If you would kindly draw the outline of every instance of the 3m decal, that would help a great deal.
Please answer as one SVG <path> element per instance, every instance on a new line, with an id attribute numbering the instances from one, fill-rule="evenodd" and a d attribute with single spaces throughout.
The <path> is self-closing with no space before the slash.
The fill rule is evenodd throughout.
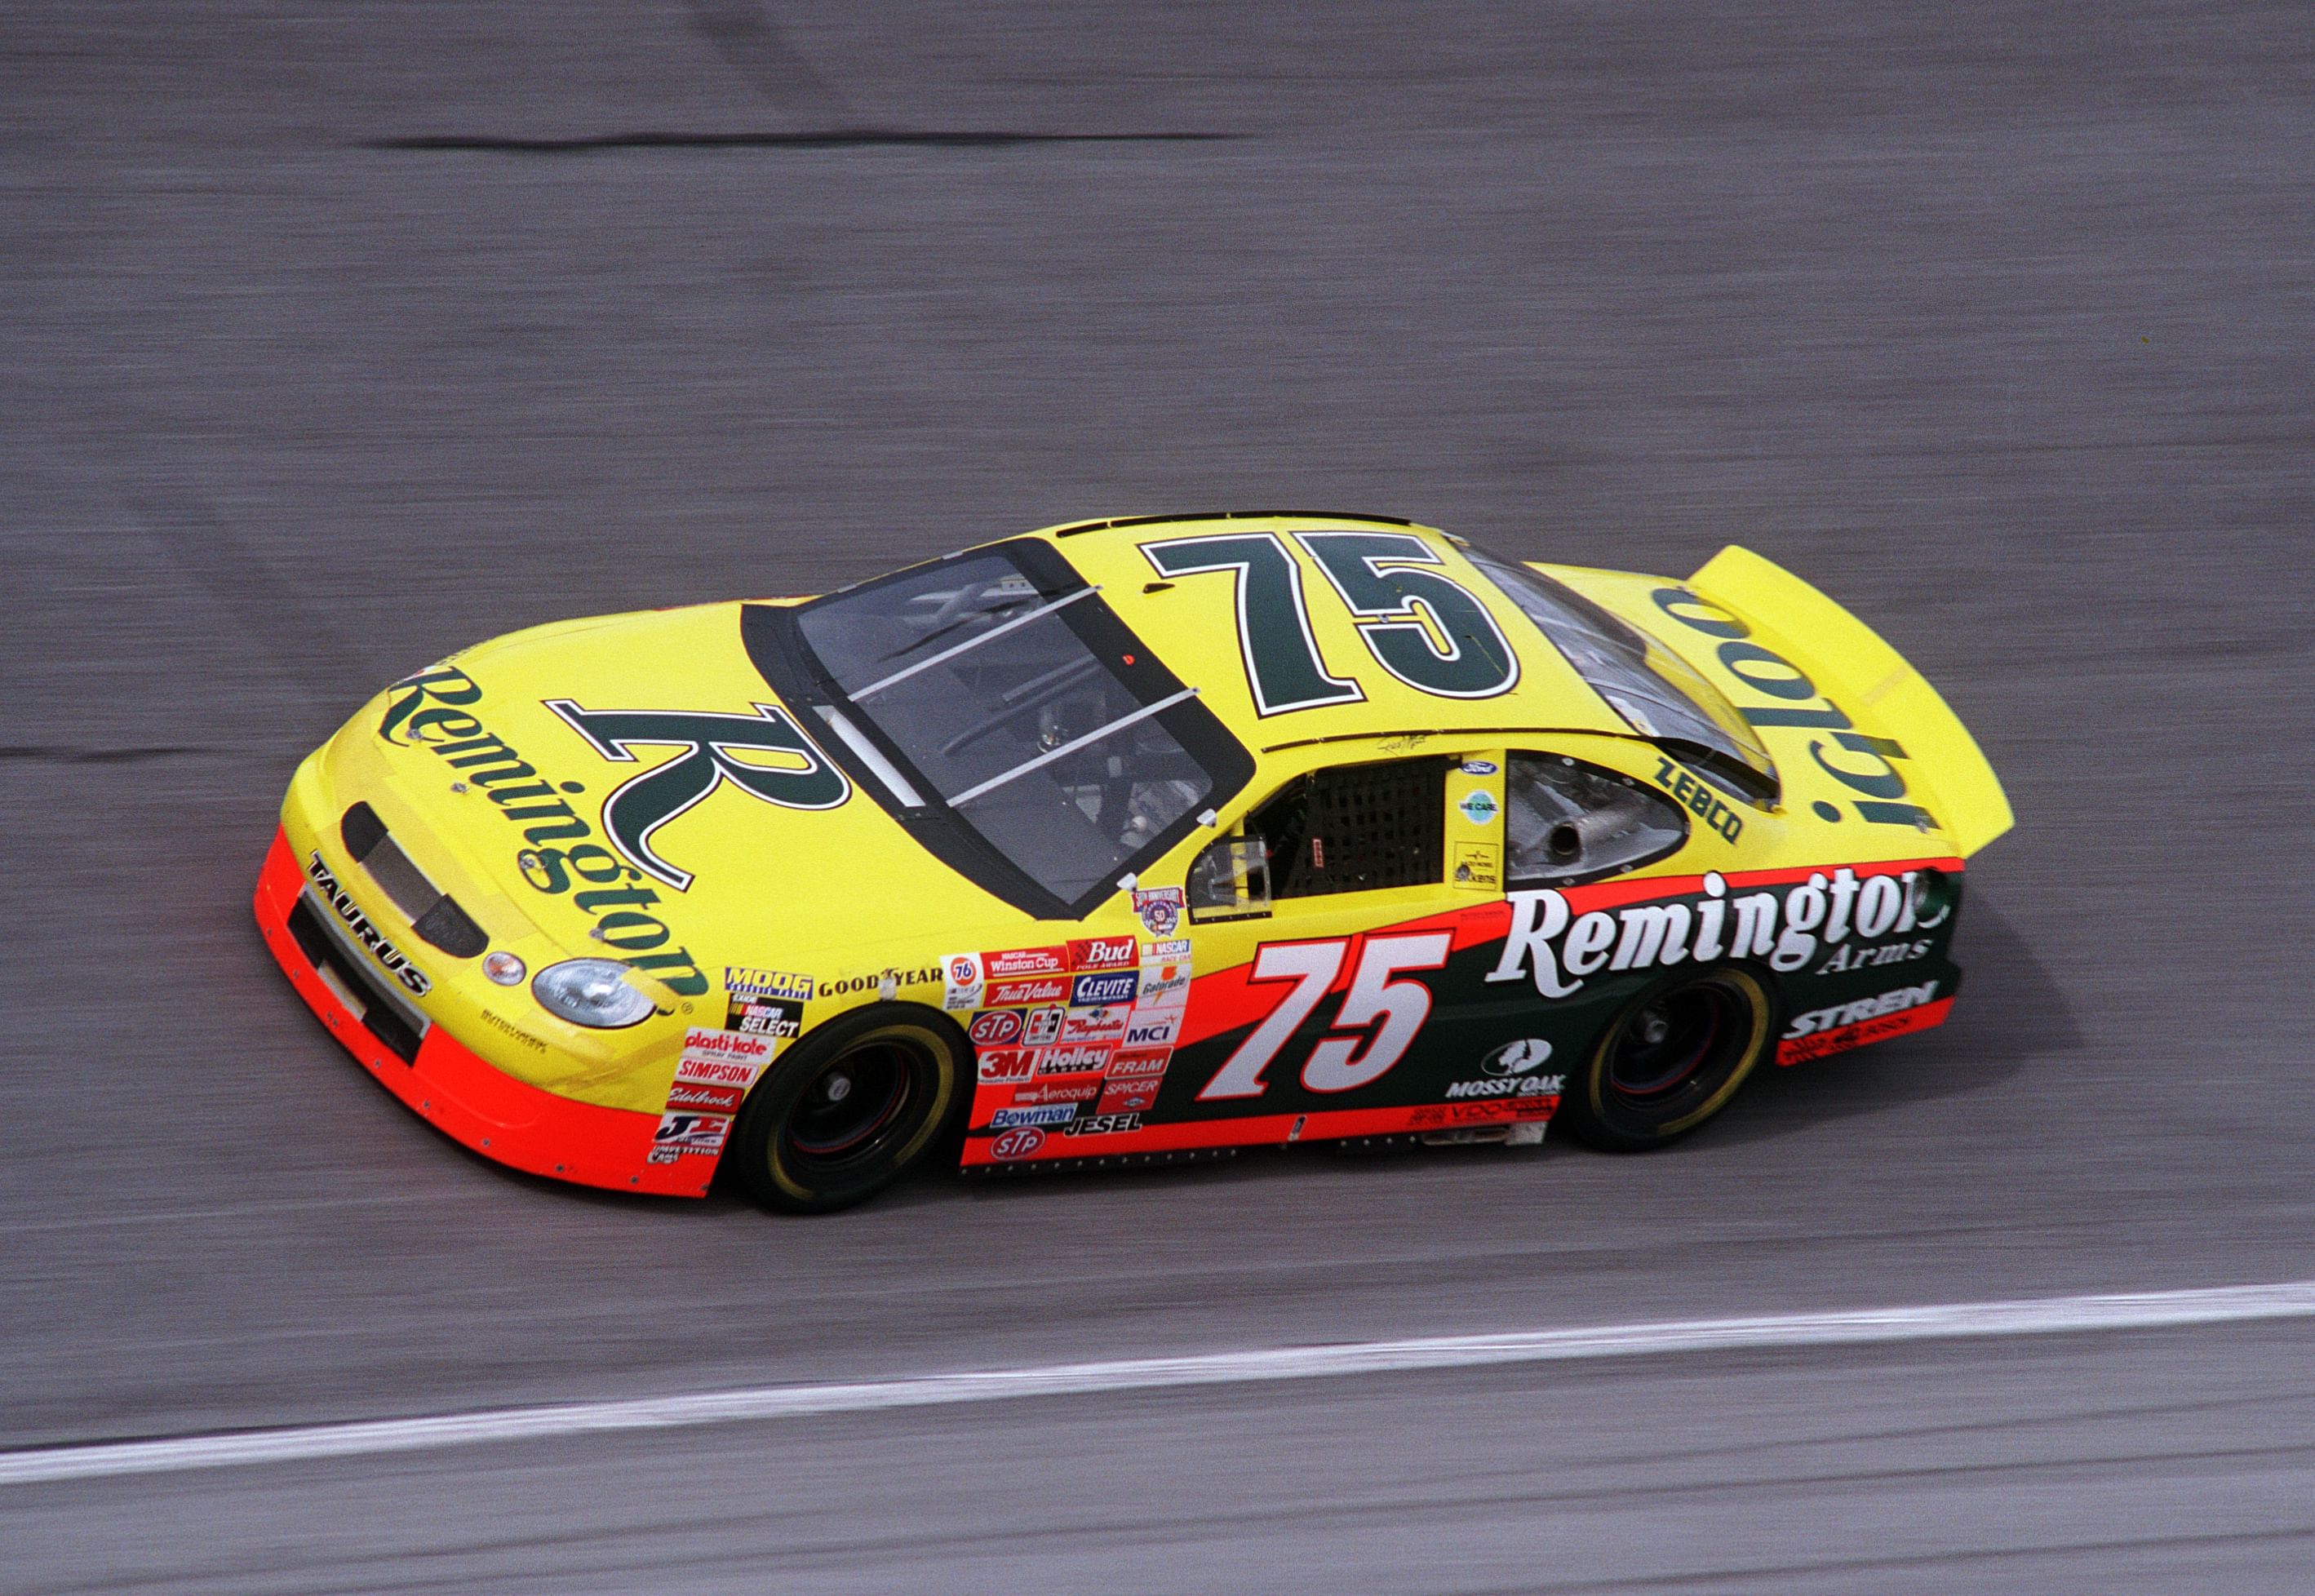
<path id="1" fill-rule="evenodd" d="M 356 941 L 409 992 L 422 996 L 430 990 L 430 979 L 412 963 L 379 931 L 339 885 L 317 851 L 311 854 L 306 873 L 331 910 Z"/>
<path id="2" fill-rule="evenodd" d="M 1122 1080 L 1113 1077 L 1104 1087 L 1095 1105 L 1096 1115 L 1106 1115 L 1128 1113 L 1138 1114 L 1155 1110 L 1161 1083 L 1157 1078 L 1126 1079 Z"/>
<path id="3" fill-rule="evenodd" d="M 1799 971 L 1817 958 L 1821 948 L 1838 945 L 1854 935 L 1866 940 L 1934 928 L 1951 914 L 1951 901 L 1940 901 L 1925 916 L 1924 873 L 1917 870 L 1864 875 L 1847 866 L 1813 873 L 1801 884 L 1733 894 L 1721 874 L 1704 875 L 1702 895 L 1574 914 L 1558 890 L 1512 891 L 1512 921 L 1496 967 L 1485 980 L 1494 983 L 1530 977 L 1537 991 L 1547 998 L 1570 997 L 1598 971 L 1639 970 L 1723 958 L 1763 958 L 1780 973 Z"/>
<path id="4" fill-rule="evenodd" d="M 629 779 L 606 799 L 599 820 L 613 846 L 641 871 L 678 891 L 687 890 L 695 876 L 655 852 L 651 838 L 661 828 L 704 801 L 727 783 L 769 804 L 791 809 L 824 810 L 842 804 L 850 795 L 849 783 L 785 711 L 774 705 L 753 705 L 754 715 L 705 712 L 584 709 L 570 699 L 543 701 L 603 758 L 616 763 L 634 763 L 636 747 L 673 747 L 685 750 L 678 757 Z M 777 767 L 742 762 L 741 752 L 774 755 L 790 762 Z"/>
<path id="5" fill-rule="evenodd" d="M 1895 762 L 1907 757 L 1897 740 L 1857 732 L 1849 717 L 1795 664 L 1753 641 L 1749 625 L 1729 611 L 1681 587 L 1670 585 L 1654 590 L 1651 598 L 1665 615 L 1688 628 L 1719 640 L 1715 649 L 1720 665 L 1733 678 L 1775 704 L 1737 702 L 1736 707 L 1755 728 L 1814 728 L 1832 732 L 1831 750 L 1822 739 L 1808 741 L 1809 756 L 1824 773 L 1861 796 L 1849 801 L 1849 808 L 1865 821 L 1928 829 L 1936 823 L 1927 811 L 1907 801 L 1908 785 Z M 1820 800 L 1812 806 L 1822 819 L 1839 820 L 1840 806 Z"/>
<path id="6" fill-rule="evenodd" d="M 1033 1075 L 1036 1050 L 1029 1048 L 994 1048 L 980 1050 L 976 1054 L 978 1080 L 984 1084 L 998 1084 L 1027 1080 Z"/>
<path id="7" fill-rule="evenodd" d="M 1366 1034 L 1325 1037 L 1314 1045 L 1301 1070 L 1301 1084 L 1308 1091 L 1332 1094 L 1370 1085 L 1387 1074 L 1402 1058 L 1430 1015 L 1432 995 L 1421 981 L 1394 979 L 1403 971 L 1437 969 L 1446 964 L 1452 934 L 1440 931 L 1368 937 L 1330 1030 L 1357 1030 Z M 1248 977 L 1249 984 L 1291 982 L 1270 1014 L 1255 1025 L 1198 1095 L 1200 1101 L 1257 1097 L 1266 1089 L 1263 1071 L 1314 1011 L 1344 965 L 1349 939 L 1262 945 Z"/>

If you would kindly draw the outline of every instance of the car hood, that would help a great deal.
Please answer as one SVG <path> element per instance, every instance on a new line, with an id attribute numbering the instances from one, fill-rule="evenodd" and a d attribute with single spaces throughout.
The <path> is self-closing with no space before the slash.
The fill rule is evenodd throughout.
<path id="1" fill-rule="evenodd" d="M 404 850 L 469 910 L 499 945 L 533 940 L 625 960 L 688 993 L 728 964 L 808 971 L 826 982 L 893 971 L 931 977 L 944 941 L 958 947 L 1031 922 L 927 854 L 875 799 L 851 782 L 765 682 L 741 643 L 741 604 L 727 603 L 560 623 L 485 643 L 394 684 L 341 731 L 328 754 L 340 797 L 370 802 Z"/>

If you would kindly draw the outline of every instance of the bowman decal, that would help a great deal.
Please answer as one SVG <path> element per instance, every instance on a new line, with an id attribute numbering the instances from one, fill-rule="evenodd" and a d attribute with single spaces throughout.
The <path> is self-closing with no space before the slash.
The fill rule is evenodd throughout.
<path id="1" fill-rule="evenodd" d="M 776 807 L 812 810 L 836 808 L 850 796 L 849 782 L 781 708 L 757 704 L 752 715 L 702 712 L 585 709 L 570 700 L 546 700 L 544 705 L 564 721 L 601 757 L 616 763 L 633 763 L 636 747 L 677 747 L 684 753 L 626 781 L 604 802 L 600 823 L 613 844 L 634 865 L 676 891 L 687 890 L 694 874 L 663 859 L 652 847 L 652 833 L 700 802 L 726 782 Z M 803 763 L 776 767 L 743 763 L 734 756 L 740 751 L 778 754 Z"/>

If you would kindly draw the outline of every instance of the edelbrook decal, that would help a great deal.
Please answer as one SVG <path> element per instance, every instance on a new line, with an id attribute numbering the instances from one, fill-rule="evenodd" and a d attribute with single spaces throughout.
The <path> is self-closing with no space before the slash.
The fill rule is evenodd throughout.
<path id="1" fill-rule="evenodd" d="M 425 747 L 458 775 L 462 783 L 484 794 L 510 823 L 521 827 L 526 847 L 516 857 L 522 876 L 534 890 L 549 896 L 570 894 L 574 906 L 597 919 L 590 937 L 616 950 L 624 964 L 646 972 L 684 998 L 705 996 L 710 980 L 685 946 L 669 947 L 674 935 L 665 923 L 642 910 L 659 901 L 658 894 L 640 884 L 643 873 L 595 840 L 594 828 L 561 796 L 584 794 L 584 783 L 544 781 L 533 766 L 468 710 L 483 697 L 482 686 L 457 667 L 443 665 L 393 683 L 377 735 L 392 745 Z M 587 888 L 572 893 L 575 878 Z"/>
<path id="2" fill-rule="evenodd" d="M 1920 871 L 1863 876 L 1846 865 L 1830 873 L 1813 873 L 1803 884 L 1733 892 L 1718 873 L 1705 875 L 1701 900 L 1659 900 L 1574 915 L 1564 893 L 1556 889 L 1511 891 L 1512 925 L 1496 967 L 1485 980 L 1495 983 L 1530 977 L 1538 992 L 1549 998 L 1572 996 L 1594 974 L 1730 958 L 1762 958 L 1779 972 L 1798 971 L 1817 958 L 1821 947 L 1934 928 L 1951 914 L 1950 901 L 1939 904 L 1933 918 L 1921 918 Z"/>
<path id="3" fill-rule="evenodd" d="M 430 979 L 414 965 L 377 929 L 340 885 L 317 852 L 312 854 L 307 873 L 337 918 L 343 924 L 354 939 L 410 993 L 421 997 L 430 990 Z"/>
<path id="4" fill-rule="evenodd" d="M 685 750 L 679 756 L 627 780 L 604 802 L 600 820 L 614 847 L 642 871 L 676 891 L 687 890 L 695 875 L 659 856 L 651 844 L 656 830 L 703 802 L 726 782 L 777 807 L 816 811 L 838 807 L 850 796 L 850 782 L 778 706 L 755 704 L 752 715 L 709 712 L 585 709 L 569 699 L 542 701 L 604 758 L 617 763 L 634 763 L 636 747 L 673 747 Z M 734 755 L 740 751 L 775 754 L 803 761 L 799 766 L 771 767 L 742 763 Z"/>

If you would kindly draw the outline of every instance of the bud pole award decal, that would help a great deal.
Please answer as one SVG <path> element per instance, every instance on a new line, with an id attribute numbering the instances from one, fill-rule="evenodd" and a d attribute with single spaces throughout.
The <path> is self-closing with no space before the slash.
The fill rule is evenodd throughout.
<path id="1" fill-rule="evenodd" d="M 637 867 L 676 891 L 686 891 L 695 876 L 660 856 L 650 845 L 653 833 L 729 782 L 764 802 L 785 808 L 815 810 L 837 807 L 849 797 L 849 783 L 779 707 L 757 704 L 752 715 L 705 712 L 587 710 L 570 700 L 542 701 L 607 760 L 631 764 L 637 747 L 675 747 L 684 753 L 626 781 L 606 798 L 600 820 L 613 845 Z M 736 750 L 777 753 L 802 760 L 798 766 L 774 767 L 743 763 L 733 756 Z"/>

